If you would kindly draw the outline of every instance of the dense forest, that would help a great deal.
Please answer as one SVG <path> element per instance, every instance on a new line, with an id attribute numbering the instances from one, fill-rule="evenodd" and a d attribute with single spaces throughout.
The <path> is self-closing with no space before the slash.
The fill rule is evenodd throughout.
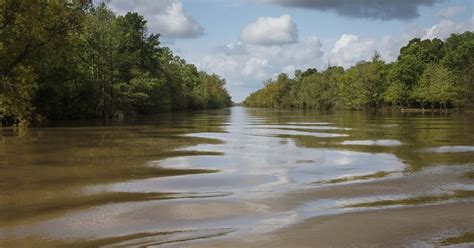
<path id="1" fill-rule="evenodd" d="M 195 66 L 174 55 L 169 48 L 160 46 L 159 35 L 147 33 L 146 20 L 136 13 L 128 13 L 123 16 L 115 14 L 105 4 L 95 5 L 90 1 L 2 0 L 0 4 L 0 118 L 3 123 L 25 123 L 42 120 L 105 118 L 138 114 L 151 114 L 164 111 L 217 108 L 230 106 L 231 99 L 225 87 L 225 81 L 216 75 L 211 75 L 198 71 Z"/>
<path id="2" fill-rule="evenodd" d="M 319 72 L 315 69 L 309 69 L 303 72 L 298 69 L 292 79 L 286 74 L 281 74 L 274 80 L 270 79 L 264 83 L 265 87 L 253 93 L 244 101 L 244 105 L 255 107 L 323 109 L 356 109 L 390 107 L 402 108 L 441 109 L 453 108 L 461 109 L 468 105 L 472 105 L 474 101 L 474 33 L 466 32 L 462 34 L 452 34 L 445 42 L 439 39 L 427 40 L 413 39 L 405 46 L 401 48 L 399 58 L 392 63 L 385 63 L 376 51 L 371 61 L 361 62 L 346 71 L 341 67 L 329 67 L 325 72 Z"/>

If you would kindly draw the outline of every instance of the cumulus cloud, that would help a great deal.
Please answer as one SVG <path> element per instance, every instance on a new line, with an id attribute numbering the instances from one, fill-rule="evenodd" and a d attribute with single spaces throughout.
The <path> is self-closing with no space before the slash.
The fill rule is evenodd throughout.
<path id="1" fill-rule="evenodd" d="M 277 18 L 269 17 L 260 17 L 254 22 L 249 24 L 243 28 L 240 34 L 240 38 L 242 42 L 249 44 L 260 45 L 275 45 L 288 44 L 295 43 L 298 38 L 298 31 L 297 26 L 289 15 L 285 14 Z"/>
<path id="2" fill-rule="evenodd" d="M 264 46 L 248 44 L 241 42 L 232 43 L 216 48 L 211 55 L 195 58 L 192 62 L 196 64 L 199 69 L 220 75 L 227 79 L 227 85 L 235 100 L 239 101 L 244 99 L 248 94 L 262 87 L 262 82 L 269 78 L 275 77 L 282 72 L 291 75 L 298 69 L 305 70 L 309 68 L 316 68 L 320 70 L 325 70 L 330 62 L 333 66 L 342 66 L 346 69 L 362 61 L 369 61 L 377 50 L 385 61 L 390 62 L 397 58 L 401 46 L 405 44 L 404 40 L 386 35 L 380 38 L 360 37 L 354 34 L 344 33 L 337 40 L 326 42 L 327 50 L 324 52 L 319 38 L 314 35 L 307 37 L 302 41 L 291 44 L 278 46 Z"/>
<path id="3" fill-rule="evenodd" d="M 336 42 L 333 49 L 331 51 L 331 55 L 330 59 L 331 63 L 347 68 L 361 61 L 367 60 L 370 56 L 374 54 L 375 50 L 374 44 L 374 40 L 370 39 L 361 39 L 357 36 L 352 34 L 343 34 Z"/>
<path id="4" fill-rule="evenodd" d="M 422 34 L 423 32 L 422 38 L 425 39 L 432 39 L 436 38 L 445 39 L 449 37 L 452 33 L 461 33 L 465 31 L 473 31 L 473 29 L 472 24 L 468 24 L 455 22 L 451 20 L 441 20 L 438 24 L 431 26 L 433 27 L 423 29 Z"/>
<path id="5" fill-rule="evenodd" d="M 381 38 L 362 37 L 352 34 L 342 34 L 340 38 L 335 42 L 333 47 L 329 53 L 327 53 L 327 58 L 331 63 L 333 65 L 343 66 L 344 68 L 348 68 L 362 61 L 366 61 L 371 59 L 375 51 L 378 51 L 386 62 L 392 62 L 398 57 L 400 48 L 405 45 L 411 38 L 432 39 L 437 38 L 442 39 L 446 39 L 453 33 L 462 33 L 466 31 L 474 31 L 474 17 L 472 17 L 468 20 L 459 22 L 445 18 L 441 18 L 437 23 L 429 27 L 423 27 L 413 26 L 401 37 L 397 38 L 387 35 Z"/>
<path id="6" fill-rule="evenodd" d="M 221 75 L 227 79 L 229 89 L 233 94 L 233 98 L 240 101 L 251 92 L 256 90 L 262 86 L 262 82 L 267 79 L 275 76 L 280 73 L 284 72 L 292 75 L 295 69 L 304 69 L 317 67 L 321 67 L 323 63 L 323 53 L 321 49 L 321 42 L 316 36 L 312 35 L 300 42 L 279 46 L 264 46 L 242 43 L 244 42 L 231 43 L 225 46 L 216 48 L 213 54 L 195 59 L 192 62 L 196 64 L 199 69 L 203 70 Z"/>
<path id="7" fill-rule="evenodd" d="M 466 31 L 474 31 L 474 17 L 470 17 L 472 18 L 467 21 L 463 22 L 459 22 L 449 19 L 442 18 L 439 22 L 430 27 L 423 27 L 413 26 L 409 29 L 405 35 L 405 40 L 407 40 L 418 37 L 424 39 L 435 39 L 433 38 L 445 39 L 449 37 L 453 33 L 462 33 Z"/>
<path id="8" fill-rule="evenodd" d="M 342 66 L 346 69 L 362 61 L 367 61 L 371 59 L 375 51 L 378 51 L 386 62 L 392 62 L 398 57 L 400 48 L 407 44 L 408 40 L 417 37 L 425 39 L 439 38 L 444 39 L 454 32 L 459 33 L 470 30 L 474 30 L 474 16 L 468 20 L 456 21 L 444 18 L 440 18 L 437 23 L 429 27 L 420 27 L 414 26 L 403 35 L 395 36 L 388 35 L 381 37 L 369 37 L 348 33 L 344 33 L 334 40 L 325 40 L 323 45 L 319 38 L 313 35 L 301 41 L 290 44 L 275 46 L 264 46 L 245 43 L 241 41 L 216 48 L 211 55 L 195 58 L 192 62 L 197 64 L 198 68 L 213 73 L 221 75 L 227 79 L 229 89 L 236 101 L 242 100 L 250 93 L 262 87 L 262 82 L 283 72 L 292 75 L 296 69 L 316 68 L 320 70 L 325 70 L 330 62 L 333 66 Z"/>
<path id="9" fill-rule="evenodd" d="M 204 34 L 204 30 L 195 19 L 188 15 L 185 11 L 183 5 L 180 0 L 134 0 L 130 1 L 112 0 L 109 4 L 112 9 L 120 13 L 133 12 L 137 12 L 143 15 L 148 21 L 147 25 L 149 30 L 154 33 L 159 33 L 166 38 L 193 38 L 198 37 Z"/>
<path id="10" fill-rule="evenodd" d="M 242 71 L 242 75 L 249 77 L 264 78 L 267 76 L 266 72 L 272 68 L 267 59 L 263 58 L 259 58 L 251 57 L 246 63 Z"/>
<path id="11" fill-rule="evenodd" d="M 360 18 L 367 18 L 387 20 L 396 19 L 412 19 L 419 16 L 418 9 L 422 6 L 430 6 L 438 2 L 445 1 L 443 0 L 252 0 L 256 2 L 277 4 L 288 7 L 295 7 L 320 10 L 323 11 L 333 11 L 340 15 L 344 16 Z"/>
<path id="12" fill-rule="evenodd" d="M 383 60 L 387 62 L 393 62 L 398 56 L 400 47 L 405 44 L 401 39 L 397 39 L 389 35 L 384 36 L 380 38 L 362 37 L 352 34 L 345 33 L 341 35 L 339 39 L 335 41 L 334 45 L 330 52 L 327 53 L 327 60 L 334 66 L 341 66 L 346 69 L 351 67 L 362 61 L 367 61 L 371 60 L 376 51 L 380 54 Z"/>

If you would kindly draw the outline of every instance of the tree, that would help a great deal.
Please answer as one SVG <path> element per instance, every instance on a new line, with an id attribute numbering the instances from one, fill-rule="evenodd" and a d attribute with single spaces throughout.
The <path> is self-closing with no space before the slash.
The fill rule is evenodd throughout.
<path id="1" fill-rule="evenodd" d="M 338 84 L 339 100 L 344 108 L 358 109 L 366 106 L 378 108 L 383 100 L 383 94 L 386 88 L 385 81 L 386 79 L 384 67 L 384 62 L 380 60 L 378 53 L 375 54 L 371 62 L 366 62 L 360 63 L 347 71 L 340 79 Z"/>
<path id="2" fill-rule="evenodd" d="M 445 55 L 441 61 L 441 65 L 442 64 L 456 75 L 459 79 L 461 81 L 469 87 L 470 91 L 469 95 L 471 102 L 474 102 L 474 32 L 466 32 L 462 34 L 453 34 L 447 39 L 443 48 Z"/>
<path id="3" fill-rule="evenodd" d="M 465 86 L 459 84 L 454 74 L 441 65 L 433 64 L 427 65 L 427 67 L 422 76 L 418 85 L 413 89 L 413 97 L 415 97 L 422 102 L 422 107 L 424 106 L 424 102 L 430 102 L 432 107 L 436 104 L 443 106 L 446 111 L 448 103 L 458 106 L 463 98 L 466 91 Z"/>
<path id="4" fill-rule="evenodd" d="M 223 106 L 230 106 L 232 102 L 224 86 L 226 82 L 215 74 L 211 75 L 201 72 L 199 78 L 200 83 L 193 91 L 193 95 L 195 99 L 195 103 L 197 108 L 204 109 L 212 109 L 219 108 Z"/>
<path id="5" fill-rule="evenodd" d="M 341 68 L 328 67 L 327 71 L 319 72 L 315 69 L 309 69 L 304 72 L 296 69 L 294 79 L 283 80 L 279 79 L 266 81 L 264 88 L 253 93 L 244 101 L 244 105 L 262 107 L 292 107 L 318 109 L 341 108 L 351 109 L 372 108 L 379 108 L 385 104 L 394 106 L 413 106 L 418 102 L 423 109 L 429 102 L 432 106 L 439 105 L 445 108 L 452 107 L 463 107 L 470 96 L 466 93 L 470 90 L 471 100 L 474 104 L 474 33 L 468 31 L 463 34 L 454 34 L 444 42 L 439 39 L 427 40 L 413 39 L 405 46 L 400 49 L 400 55 L 394 63 L 387 64 L 383 62 L 379 53 L 376 51 L 371 61 L 363 61 L 345 71 Z"/>
<path id="6" fill-rule="evenodd" d="M 160 46 L 159 35 L 147 33 L 146 20 L 137 13 L 128 13 L 122 16 L 108 9 L 105 3 L 95 5 L 85 0 L 63 1 L 49 1 L 35 0 L 29 1 L 5 0 L 0 2 L 0 98 L 0 118 L 13 119 L 17 122 L 26 122 L 43 116 L 49 119 L 109 118 L 120 115 L 151 114 L 161 111 L 183 110 L 193 108 L 216 108 L 230 106 L 231 98 L 225 88 L 225 81 L 217 76 L 198 72 L 195 66 L 174 55 L 169 48 Z"/>
<path id="7" fill-rule="evenodd" d="M 27 123 L 33 118 L 35 109 L 34 103 L 35 95 L 38 89 L 38 71 L 35 64 L 43 58 L 55 53 L 55 48 L 67 43 L 70 33 L 77 29 L 82 19 L 84 12 L 90 5 L 90 1 L 45 1 L 37 0 L 25 1 L 5 0 L 0 2 L 0 39 L 1 43 L 0 58 L 0 96 L 2 100 L 0 112 L 0 116 L 10 116 L 17 122 Z"/>
<path id="8" fill-rule="evenodd" d="M 17 122 L 23 125 L 28 123 L 31 118 L 31 113 L 33 113 L 35 109 L 33 103 L 34 95 L 37 89 L 36 77 L 31 68 L 22 66 L 15 66 L 15 68 L 10 72 L 8 77 L 6 76 L 0 79 L 2 83 L 0 98 L 0 120 L 5 117 L 14 116 Z"/>
<path id="9" fill-rule="evenodd" d="M 386 103 L 390 103 L 392 106 L 396 106 L 400 105 L 405 101 L 406 101 L 407 97 L 409 94 L 409 90 L 407 86 L 401 82 L 399 81 L 395 81 L 390 84 L 387 89 L 384 93 L 383 98 Z"/>
<path id="10" fill-rule="evenodd" d="M 413 87 L 417 84 L 423 72 L 428 64 L 433 63 L 438 63 L 443 56 L 443 43 L 440 39 L 426 40 L 421 40 L 416 38 L 411 40 L 410 40 L 408 44 L 400 49 L 400 54 L 397 61 L 392 65 L 390 70 L 388 73 L 388 80 L 390 85 L 395 84 L 395 85 L 391 90 L 392 95 L 397 91 L 402 94 L 403 101 L 405 105 L 410 106 L 412 101 L 409 97 L 412 96 L 411 92 Z"/>

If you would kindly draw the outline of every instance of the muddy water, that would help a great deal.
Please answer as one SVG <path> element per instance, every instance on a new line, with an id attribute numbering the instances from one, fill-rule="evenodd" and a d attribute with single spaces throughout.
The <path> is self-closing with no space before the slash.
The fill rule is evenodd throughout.
<path id="1" fill-rule="evenodd" d="M 431 246 L 457 244 L 472 245 L 474 228 L 474 115 L 469 113 L 444 115 L 400 114 L 373 114 L 361 112 L 340 112 L 326 113 L 256 109 L 235 107 L 224 110 L 169 114 L 129 121 L 108 123 L 56 123 L 23 131 L 10 128 L 0 128 L 0 247 L 76 246 L 81 247 L 111 246 L 242 247 L 346 247 Z"/>

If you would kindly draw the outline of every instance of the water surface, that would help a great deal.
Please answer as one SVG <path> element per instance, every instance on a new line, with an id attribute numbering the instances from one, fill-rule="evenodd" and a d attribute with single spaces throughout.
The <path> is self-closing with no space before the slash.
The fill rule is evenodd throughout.
<path id="1" fill-rule="evenodd" d="M 71 122 L 31 128 L 25 132 L 10 128 L 0 129 L 0 247 L 37 246 L 145 246 L 149 245 L 237 247 L 246 246 L 309 246 L 313 244 L 347 246 L 394 246 L 441 245 L 450 240 L 465 240 L 474 230 L 474 184 L 474 114 L 454 113 L 449 115 L 349 112 L 317 112 L 257 109 L 234 107 L 229 109 L 188 113 L 174 113 L 120 122 L 103 123 Z"/>

